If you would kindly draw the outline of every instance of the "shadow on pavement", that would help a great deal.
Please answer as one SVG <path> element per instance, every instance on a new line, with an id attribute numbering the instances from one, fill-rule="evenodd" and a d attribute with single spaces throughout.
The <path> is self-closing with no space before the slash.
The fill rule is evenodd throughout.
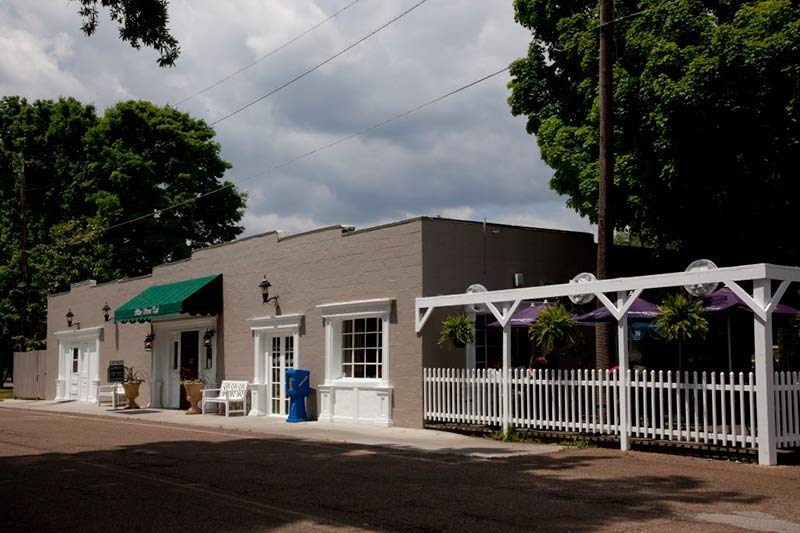
<path id="1" fill-rule="evenodd" d="M 632 470 L 621 454 L 602 450 L 575 450 L 547 455 L 488 460 L 456 456 L 446 456 L 364 446 L 303 441 L 292 442 L 267 438 L 209 437 L 180 441 L 176 432 L 157 441 L 73 453 L 31 452 L 0 458 L 0 483 L 5 497 L 0 509 L 0 524 L 18 529 L 39 529 L 155 531 L 174 530 L 222 531 L 324 526 L 378 529 L 433 530 L 455 529 L 548 530 L 591 530 L 616 527 L 622 522 L 643 529 L 653 520 L 674 518 L 676 506 L 698 512 L 708 504 L 752 504 L 761 501 L 692 473 L 684 464 L 681 475 Z M 125 437 L 136 440 L 135 429 Z"/>

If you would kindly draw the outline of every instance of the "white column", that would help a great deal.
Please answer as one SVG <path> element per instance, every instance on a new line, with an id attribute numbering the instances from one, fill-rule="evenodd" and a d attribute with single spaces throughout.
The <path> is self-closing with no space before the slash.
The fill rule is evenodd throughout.
<path id="1" fill-rule="evenodd" d="M 253 384 L 251 387 L 251 409 L 248 416 L 266 416 L 266 386 L 264 381 L 265 373 L 264 367 L 265 363 L 262 342 L 262 334 L 257 331 L 254 334 L 254 375 Z"/>
<path id="2" fill-rule="evenodd" d="M 629 365 L 628 340 L 627 313 L 618 320 L 618 330 L 619 380 L 620 432 L 620 449 L 625 451 L 630 449 L 628 429 L 629 422 L 628 417 L 628 393 L 629 389 L 627 379 Z M 621 309 L 626 301 L 626 291 L 619 291 L 617 295 L 616 303 L 617 309 Z"/>
<path id="3" fill-rule="evenodd" d="M 508 431 L 511 414 L 511 404 L 510 397 L 511 393 L 510 372 L 510 351 L 511 347 L 510 336 L 510 321 L 509 319 L 503 327 L 503 364 L 502 377 L 503 381 L 502 426 L 504 432 Z M 509 309 L 509 303 L 503 303 L 503 316 L 506 317 Z"/>
<path id="4" fill-rule="evenodd" d="M 67 400 L 66 366 L 66 359 L 67 359 L 64 345 L 59 341 L 58 366 L 58 377 L 56 381 L 57 387 L 56 400 L 59 401 Z"/>
<path id="5" fill-rule="evenodd" d="M 467 344 L 465 351 L 466 355 L 465 368 L 468 369 L 476 369 L 476 359 L 475 342 Z M 475 325 L 475 314 L 469 311 L 468 315 L 469 321 L 470 319 L 472 333 L 474 339 L 476 334 Z"/>
<path id="6" fill-rule="evenodd" d="M 772 316 L 770 312 L 764 321 L 754 314 L 754 335 L 755 377 L 757 389 L 756 401 L 757 413 L 757 437 L 759 464 L 764 465 L 777 465 L 777 452 L 775 439 L 776 417 L 774 399 L 774 380 L 772 342 Z M 770 280 L 763 279 L 754 281 L 754 299 L 758 305 L 764 308 L 771 297 L 771 289 Z"/>
<path id="7" fill-rule="evenodd" d="M 99 337 L 94 341 L 94 349 L 89 355 L 91 376 L 89 400 L 96 403 L 99 392 L 99 388 L 101 381 L 100 376 L 99 363 L 100 359 L 99 355 L 100 349 L 100 342 Z"/>

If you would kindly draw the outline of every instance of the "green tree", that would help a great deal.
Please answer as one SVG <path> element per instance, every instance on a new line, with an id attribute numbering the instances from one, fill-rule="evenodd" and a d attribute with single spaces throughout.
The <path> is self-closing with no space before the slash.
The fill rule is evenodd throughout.
<path id="1" fill-rule="evenodd" d="M 780 225 L 792 219 L 800 187 L 795 168 L 800 146 L 800 4 L 787 0 L 616 0 L 616 17 L 628 17 L 615 23 L 615 183 L 611 202 L 616 228 L 637 234 L 644 244 L 661 248 L 674 247 L 693 255 L 712 257 L 723 263 L 751 261 L 800 262 L 800 242 L 785 238 Z M 516 20 L 534 33 L 527 56 L 511 64 L 511 113 L 527 117 L 527 131 L 536 136 L 543 160 L 555 170 L 550 187 L 568 197 L 568 206 L 595 221 L 598 177 L 598 69 L 597 0 L 514 0 Z"/>
<path id="2" fill-rule="evenodd" d="M 157 107 L 145 102 L 123 102 L 108 110 L 98 118 L 94 109 L 71 98 L 30 103 L 19 97 L 0 98 L 0 354 L 6 367 L 12 350 L 42 347 L 45 337 L 46 295 L 66 289 L 72 283 L 90 278 L 102 281 L 145 273 L 156 264 L 189 257 L 191 249 L 232 240 L 240 233 L 245 196 L 221 178 L 231 165 L 220 158 L 213 128 L 174 109 Z M 24 165 L 29 251 L 28 280 L 23 279 L 20 240 L 20 188 L 23 160 Z M 164 210 L 159 218 L 152 217 L 154 210 Z"/>
<path id="3" fill-rule="evenodd" d="M 86 134 L 86 165 L 80 180 L 72 183 L 96 221 L 124 221 L 157 212 L 157 216 L 150 216 L 135 223 L 113 228 L 105 233 L 104 240 L 114 246 L 113 269 L 121 274 L 133 276 L 147 273 L 153 265 L 189 257 L 191 249 L 231 241 L 244 229 L 236 224 L 241 220 L 246 196 L 236 191 L 231 182 L 219 180 L 231 165 L 219 157 L 220 147 L 213 139 L 215 131 L 205 123 L 175 109 L 157 107 L 147 102 L 131 101 L 120 103 L 106 111 L 101 121 Z M 218 189 L 213 195 L 201 196 Z"/>
<path id="4" fill-rule="evenodd" d="M 180 53 L 179 43 L 170 32 L 168 27 L 169 17 L 168 10 L 169 4 L 168 0 L 77 0 L 81 6 L 78 13 L 83 17 L 82 31 L 90 36 L 97 30 L 99 19 L 98 5 L 108 9 L 111 19 L 119 24 L 119 38 L 139 50 L 142 45 L 149 46 L 159 53 L 158 64 L 162 67 L 173 67 Z"/>

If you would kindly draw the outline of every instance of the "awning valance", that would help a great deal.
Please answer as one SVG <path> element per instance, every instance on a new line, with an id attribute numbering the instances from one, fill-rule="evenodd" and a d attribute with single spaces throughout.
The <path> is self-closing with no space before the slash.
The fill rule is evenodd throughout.
<path id="1" fill-rule="evenodd" d="M 114 319 L 115 323 L 134 322 L 142 322 L 158 319 L 177 317 L 184 314 L 195 315 L 218 315 L 222 306 L 222 274 L 214 275 L 167 284 L 152 286 L 142 292 L 120 307 L 115 310 Z"/>

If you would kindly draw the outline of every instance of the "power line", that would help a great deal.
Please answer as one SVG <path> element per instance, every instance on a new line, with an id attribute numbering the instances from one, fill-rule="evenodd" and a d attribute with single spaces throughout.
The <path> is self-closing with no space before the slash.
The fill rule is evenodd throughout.
<path id="1" fill-rule="evenodd" d="M 263 176 L 306 158 L 339 145 L 385 126 L 459 93 L 508 71 L 510 67 L 505 67 L 499 70 L 468 83 L 446 93 L 379 122 L 362 130 L 316 148 L 272 167 L 265 172 L 246 177 L 239 183 L 244 183 L 256 178 Z M 159 214 L 174 209 L 192 202 L 234 187 L 233 182 L 187 200 L 147 214 L 100 229 L 97 233 L 103 233 L 119 227 L 152 217 L 157 213 Z"/>
<path id="2" fill-rule="evenodd" d="M 323 20 L 279 46 L 264 55 L 215 82 L 201 89 L 176 103 L 176 107 L 220 85 L 247 70 L 297 41 L 331 20 L 362 0 L 354 0 L 333 13 Z"/>
<path id="3" fill-rule="evenodd" d="M 245 110 L 255 104 L 271 96 L 322 67 L 350 50 L 399 20 L 426 2 L 428 0 L 420 0 L 420 1 L 358 40 L 344 48 L 315 66 L 310 68 L 274 89 L 260 96 L 212 122 L 208 125 L 213 126 Z"/>

